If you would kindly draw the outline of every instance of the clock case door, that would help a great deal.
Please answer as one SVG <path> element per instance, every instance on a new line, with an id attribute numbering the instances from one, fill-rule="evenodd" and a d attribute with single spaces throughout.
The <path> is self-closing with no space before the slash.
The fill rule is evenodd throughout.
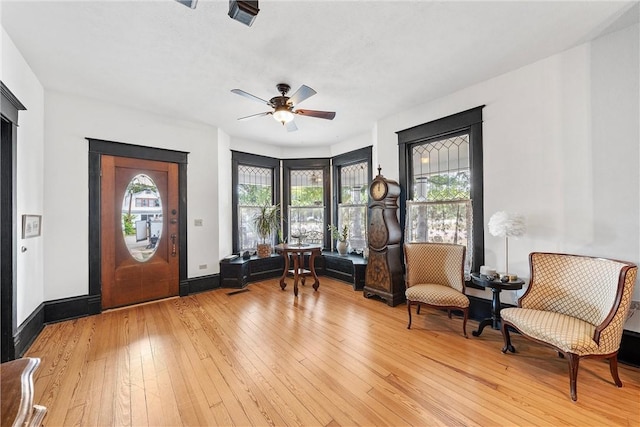
<path id="1" fill-rule="evenodd" d="M 365 286 L 363 290 L 365 297 L 377 296 L 385 300 L 388 305 L 395 306 L 405 301 L 404 284 L 402 274 L 401 228 L 397 218 L 397 197 L 389 197 L 378 202 L 372 202 L 369 206 L 370 210 L 369 233 L 369 256 L 365 276 Z"/>

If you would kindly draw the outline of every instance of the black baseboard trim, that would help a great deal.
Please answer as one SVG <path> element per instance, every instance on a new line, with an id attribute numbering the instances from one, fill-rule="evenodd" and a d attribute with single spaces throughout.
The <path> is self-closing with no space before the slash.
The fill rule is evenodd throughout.
<path id="1" fill-rule="evenodd" d="M 95 296 L 84 295 L 82 296 L 71 297 L 44 302 L 44 319 L 45 323 L 53 323 L 61 321 L 68 320 L 89 315 L 90 301 L 93 309 L 95 309 Z"/>
<path id="2" fill-rule="evenodd" d="M 186 285 L 186 289 L 187 293 L 183 295 L 181 291 L 181 296 L 216 289 L 221 287 L 220 280 L 220 274 L 215 274 L 211 275 L 193 278 L 187 279 Z M 182 291 L 182 285 L 181 288 Z"/>
<path id="3" fill-rule="evenodd" d="M 99 314 L 102 312 L 101 300 L 101 294 L 96 294 L 98 295 L 90 295 L 88 299 L 88 315 L 92 315 Z"/>
<path id="4" fill-rule="evenodd" d="M 478 297 L 467 295 L 470 301 L 469 314 L 469 318 L 474 320 L 479 321 L 491 316 L 491 300 L 489 300 Z M 503 308 L 509 307 L 510 305 L 501 304 Z"/>
<path id="5" fill-rule="evenodd" d="M 180 297 L 187 296 L 189 293 L 189 281 L 187 280 L 185 281 L 180 281 L 179 284 L 179 295 Z"/>
<path id="6" fill-rule="evenodd" d="M 44 305 L 42 302 L 20 326 L 13 337 L 15 352 L 15 358 L 21 358 L 42 330 L 45 324 Z"/>
<path id="7" fill-rule="evenodd" d="M 628 330 L 624 330 L 618 354 L 618 362 L 637 367 L 640 367 L 640 333 Z M 469 318 L 479 321 L 490 316 L 491 310 L 491 300 L 481 298 L 472 296 L 468 296 L 470 300 L 470 309 Z M 502 308 L 512 307 L 514 305 L 502 304 Z"/>
<path id="8" fill-rule="evenodd" d="M 628 330 L 624 330 L 618 355 L 618 359 L 621 363 L 625 363 L 636 367 L 640 367 L 640 333 Z"/>

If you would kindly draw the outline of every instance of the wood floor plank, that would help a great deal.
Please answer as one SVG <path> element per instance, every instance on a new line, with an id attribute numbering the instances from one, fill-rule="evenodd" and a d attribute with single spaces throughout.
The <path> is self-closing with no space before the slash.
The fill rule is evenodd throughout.
<path id="1" fill-rule="evenodd" d="M 270 322 L 258 321 L 252 325 L 258 335 L 267 334 L 273 337 L 272 343 L 278 343 L 272 349 L 277 367 L 291 374 L 298 380 L 297 384 L 306 391 L 306 395 L 312 396 L 312 400 L 304 399 L 308 407 L 313 407 L 314 402 L 334 417 L 334 421 L 344 425 L 372 425 L 381 420 L 368 408 L 362 411 L 356 409 L 352 401 L 345 400 L 344 396 L 339 394 L 337 390 L 329 387 L 325 387 L 321 379 L 308 370 L 300 362 L 306 358 L 294 348 L 294 344 L 284 339 L 280 333 L 281 329 Z"/>
<path id="2" fill-rule="evenodd" d="M 144 355 L 150 354 L 151 350 L 148 339 L 143 308 L 140 306 L 130 310 L 129 334 L 128 349 L 130 372 L 131 424 L 134 426 L 149 426 L 144 377 Z"/>
<path id="3" fill-rule="evenodd" d="M 569 398 L 568 364 L 548 348 L 514 334 L 515 354 L 501 354 L 501 332 L 486 328 L 481 337 L 462 338 L 460 316 L 448 319 L 445 312 L 426 309 L 416 316 L 411 330 L 407 330 L 406 305 L 391 307 L 374 298 L 368 299 L 345 283 L 322 277 L 319 291 L 303 285 L 295 298 L 290 285 L 282 292 L 276 279 L 253 283 L 241 294 L 222 289 L 105 312 L 100 315 L 47 325 L 25 354 L 43 359 L 35 375 L 35 403 L 48 405 L 45 426 L 144 425 L 151 426 L 208 425 L 277 426 L 322 425 L 329 426 L 380 425 L 489 426 L 503 425 L 560 426 L 640 426 L 640 369 L 621 364 L 622 388 L 614 387 L 607 362 L 589 359 L 580 362 L 577 403 Z M 478 325 L 474 320 L 467 325 L 469 331 Z"/>

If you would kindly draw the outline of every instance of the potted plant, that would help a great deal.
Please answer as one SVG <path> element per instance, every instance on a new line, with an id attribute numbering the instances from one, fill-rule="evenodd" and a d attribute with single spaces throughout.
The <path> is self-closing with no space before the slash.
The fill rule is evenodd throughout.
<path id="1" fill-rule="evenodd" d="M 348 239 L 349 229 L 347 225 L 344 225 L 340 231 L 335 225 L 331 224 L 328 228 L 331 234 L 332 238 L 337 240 L 336 247 L 340 255 L 347 255 L 348 245 L 349 245 L 347 239 Z"/>
<path id="2" fill-rule="evenodd" d="M 265 204 L 260 209 L 253 219 L 255 228 L 258 235 L 262 240 L 262 243 L 257 244 L 257 255 L 261 258 L 268 257 L 272 252 L 271 243 L 268 239 L 272 238 L 274 232 L 278 231 L 280 227 L 279 205 L 272 206 Z"/>

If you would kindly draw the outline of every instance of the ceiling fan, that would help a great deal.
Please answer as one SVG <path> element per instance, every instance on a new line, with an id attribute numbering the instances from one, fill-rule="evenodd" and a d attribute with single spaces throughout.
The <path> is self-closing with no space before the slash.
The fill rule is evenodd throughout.
<path id="1" fill-rule="evenodd" d="M 296 131 L 297 127 L 293 120 L 295 114 L 306 116 L 331 120 L 335 117 L 335 112 L 311 110 L 294 109 L 298 104 L 317 93 L 316 91 L 306 85 L 302 85 L 291 97 L 286 96 L 290 89 L 289 85 L 284 83 L 280 83 L 275 86 L 282 96 L 275 96 L 268 101 L 248 93 L 240 89 L 233 89 L 231 92 L 268 105 L 275 110 L 239 118 L 238 120 L 243 120 L 266 115 L 272 115 L 275 120 L 283 124 L 289 132 Z"/>

